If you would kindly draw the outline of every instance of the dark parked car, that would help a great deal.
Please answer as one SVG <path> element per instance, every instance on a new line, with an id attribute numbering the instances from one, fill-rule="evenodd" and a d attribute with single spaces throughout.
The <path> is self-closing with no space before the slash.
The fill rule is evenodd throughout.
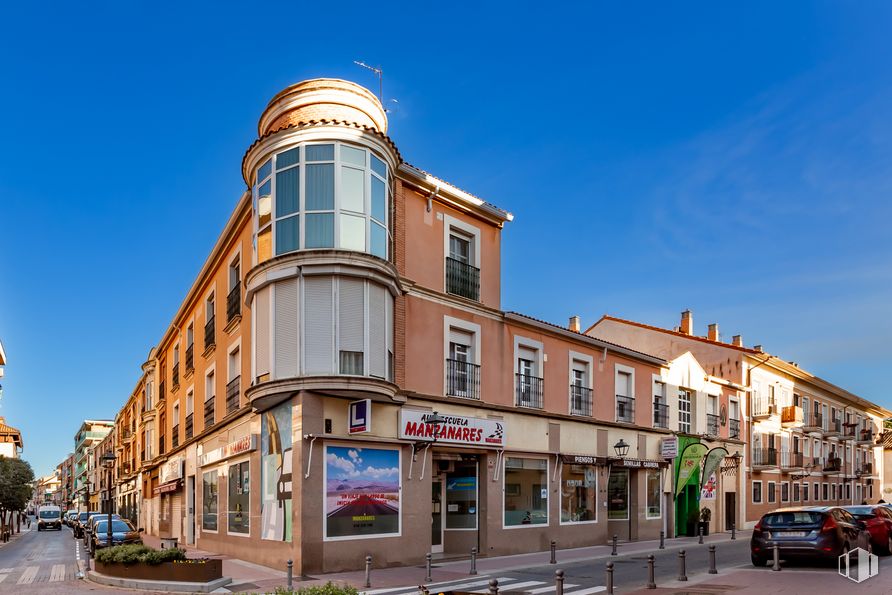
<path id="1" fill-rule="evenodd" d="M 91 514 L 98 514 L 94 511 L 89 512 L 79 512 L 77 516 L 74 520 L 72 525 L 73 533 L 74 538 L 78 538 L 83 536 L 83 530 L 86 522 Z"/>
<path id="2" fill-rule="evenodd" d="M 90 546 L 91 536 L 93 529 L 98 522 L 108 520 L 108 513 L 92 512 L 86 522 L 83 528 L 83 537 L 84 545 L 89 549 Z M 116 514 L 112 514 L 112 520 L 121 520 L 120 516 Z"/>
<path id="3" fill-rule="evenodd" d="M 869 551 L 871 549 L 869 536 L 865 524 L 841 507 L 817 507 L 807 507 L 783 508 L 764 515 L 755 526 L 751 541 L 751 559 L 754 566 L 764 566 L 767 561 L 773 558 L 773 546 L 777 543 L 780 559 L 810 559 L 823 561 L 836 560 L 840 555 L 858 547 Z"/>
<path id="4" fill-rule="evenodd" d="M 876 550 L 886 554 L 892 554 L 892 509 L 882 505 L 862 505 L 860 506 L 846 506 L 845 510 L 849 512 L 857 519 L 865 524 L 870 536 L 871 543 Z"/>
<path id="5" fill-rule="evenodd" d="M 136 529 L 131 522 L 125 519 L 113 518 L 112 523 L 112 545 L 132 544 L 134 543 L 141 544 L 142 540 L 140 534 L 143 529 Z M 98 515 L 98 520 L 94 522 L 90 536 L 88 550 L 91 555 L 95 554 L 96 550 L 108 546 L 108 523 L 106 515 Z"/>

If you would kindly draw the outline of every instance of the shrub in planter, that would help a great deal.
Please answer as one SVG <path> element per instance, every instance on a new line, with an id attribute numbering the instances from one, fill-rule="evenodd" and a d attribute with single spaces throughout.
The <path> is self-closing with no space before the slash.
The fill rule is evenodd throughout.
<path id="1" fill-rule="evenodd" d="M 335 584 L 328 581 L 325 585 L 320 585 L 303 587 L 297 590 L 291 591 L 281 587 L 276 588 L 275 595 L 358 595 L 358 590 L 352 586 Z"/>
<path id="2" fill-rule="evenodd" d="M 101 549 L 97 550 L 95 558 L 97 562 L 104 564 L 132 564 L 141 563 L 153 565 L 180 560 L 186 560 L 186 554 L 184 550 L 176 548 L 157 550 L 141 544 L 129 544 Z"/>

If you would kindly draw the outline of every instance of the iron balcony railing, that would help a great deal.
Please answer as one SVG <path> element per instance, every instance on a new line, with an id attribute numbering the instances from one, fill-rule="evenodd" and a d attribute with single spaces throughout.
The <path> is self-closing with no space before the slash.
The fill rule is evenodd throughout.
<path id="1" fill-rule="evenodd" d="M 241 296 L 240 291 L 240 284 L 236 284 L 230 291 L 227 297 L 227 304 L 226 308 L 227 318 L 227 323 L 232 321 L 236 316 L 240 315 Z"/>
<path id="2" fill-rule="evenodd" d="M 446 289 L 447 293 L 464 297 L 470 299 L 479 301 L 479 269 L 473 266 L 447 256 L 446 261 Z"/>
<path id="3" fill-rule="evenodd" d="M 172 449 L 176 449 L 179 445 L 179 425 L 174 425 L 172 428 L 171 441 L 171 445 Z"/>
<path id="4" fill-rule="evenodd" d="M 841 458 L 835 455 L 832 455 L 823 461 L 823 472 L 837 472 L 841 470 L 842 463 Z"/>
<path id="5" fill-rule="evenodd" d="M 214 411 L 215 399 L 213 396 L 205 401 L 204 406 L 204 429 L 210 428 L 214 423 L 215 413 Z"/>
<path id="6" fill-rule="evenodd" d="M 841 420 L 837 418 L 838 419 L 831 419 L 827 428 L 824 430 L 829 433 L 833 433 L 840 434 L 842 430 Z"/>
<path id="7" fill-rule="evenodd" d="M 193 434 L 193 414 L 191 413 L 186 416 L 185 423 L 185 439 L 188 440 L 192 438 Z"/>
<path id="8" fill-rule="evenodd" d="M 757 448 L 753 450 L 753 464 L 757 466 L 778 466 L 778 461 L 777 450 L 773 448 Z"/>
<path id="9" fill-rule="evenodd" d="M 858 441 L 860 442 L 869 443 L 873 442 L 873 429 L 861 429 L 858 435 Z"/>
<path id="10" fill-rule="evenodd" d="M 162 402 L 165 398 L 166 393 L 165 392 L 165 382 L 162 380 L 159 384 L 159 391 L 158 400 Z"/>
<path id="11" fill-rule="evenodd" d="M 576 384 L 570 384 L 569 388 L 570 406 L 571 414 L 576 415 L 591 416 L 592 412 L 592 389 Z"/>
<path id="12" fill-rule="evenodd" d="M 740 439 L 740 423 L 739 419 L 729 419 L 729 438 Z"/>
<path id="13" fill-rule="evenodd" d="M 873 462 L 865 462 L 858 468 L 856 474 L 860 476 L 871 475 L 873 474 Z"/>
<path id="14" fill-rule="evenodd" d="M 227 414 L 234 412 L 239 408 L 240 394 L 240 376 L 236 376 L 227 384 L 226 391 L 226 408 Z"/>
<path id="15" fill-rule="evenodd" d="M 653 427 L 658 428 L 668 429 L 669 413 L 669 405 L 656 402 L 653 405 Z"/>
<path id="16" fill-rule="evenodd" d="M 805 430 L 812 431 L 823 429 L 823 416 L 821 412 L 812 412 L 806 416 L 803 427 Z"/>
<path id="17" fill-rule="evenodd" d="M 634 397 L 631 397 L 623 395 L 616 395 L 616 421 L 621 422 L 632 423 L 634 420 Z"/>
<path id="18" fill-rule="evenodd" d="M 543 378 L 522 374 L 516 374 L 516 405 L 521 407 L 538 408 L 543 408 Z"/>
<path id="19" fill-rule="evenodd" d="M 204 330 L 204 341 L 205 349 L 215 345 L 215 316 L 212 315 L 206 322 Z"/>
<path id="20" fill-rule="evenodd" d="M 450 359 L 446 359 L 446 367 L 447 395 L 464 398 L 480 400 L 480 365 L 465 361 Z"/>
<path id="21" fill-rule="evenodd" d="M 194 343 L 187 345 L 185 357 L 186 372 L 192 371 L 194 368 L 194 360 L 193 356 L 194 348 Z"/>
<path id="22" fill-rule="evenodd" d="M 781 451 L 781 467 L 786 469 L 799 468 L 803 467 L 804 463 L 804 458 L 803 453 L 799 452 Z"/>
<path id="23" fill-rule="evenodd" d="M 160 437 L 159 435 L 159 446 L 158 450 L 159 454 L 164 454 L 165 450 L 165 436 L 161 435 Z"/>
<path id="24" fill-rule="evenodd" d="M 173 365 L 172 374 L 172 385 L 176 388 L 179 384 L 179 364 L 177 363 Z"/>
<path id="25" fill-rule="evenodd" d="M 719 435 L 719 426 L 720 420 L 719 415 L 713 414 L 706 414 L 706 435 L 716 437 Z"/>

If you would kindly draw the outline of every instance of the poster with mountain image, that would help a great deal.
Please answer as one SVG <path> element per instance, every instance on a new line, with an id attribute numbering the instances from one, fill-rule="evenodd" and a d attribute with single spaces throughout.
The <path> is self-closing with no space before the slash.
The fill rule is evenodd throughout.
<path id="1" fill-rule="evenodd" d="M 386 449 L 327 446 L 325 461 L 326 497 L 325 501 L 326 523 L 326 537 L 330 538 L 398 534 L 400 530 L 400 458 L 398 450 Z"/>

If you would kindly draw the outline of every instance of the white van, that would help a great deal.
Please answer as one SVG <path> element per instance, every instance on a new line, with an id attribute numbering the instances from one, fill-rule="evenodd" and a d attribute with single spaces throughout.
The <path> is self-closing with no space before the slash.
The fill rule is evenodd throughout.
<path id="1" fill-rule="evenodd" d="M 43 505 L 38 508 L 37 518 L 38 522 L 38 531 L 53 528 L 57 529 L 61 531 L 62 524 L 61 521 L 61 507 L 54 505 Z"/>

